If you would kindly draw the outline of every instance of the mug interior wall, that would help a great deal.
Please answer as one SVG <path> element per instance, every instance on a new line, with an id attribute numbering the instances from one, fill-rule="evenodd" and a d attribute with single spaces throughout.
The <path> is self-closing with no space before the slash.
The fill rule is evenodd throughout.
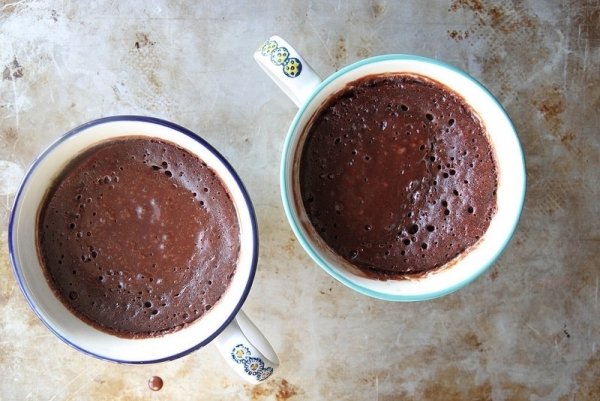
<path id="1" fill-rule="evenodd" d="M 168 127 L 148 122 L 136 121 L 114 121 L 90 126 L 75 134 L 70 133 L 61 138 L 36 160 L 26 177 L 15 202 L 11 238 L 13 264 L 20 284 L 34 310 L 52 331 L 65 341 L 86 352 L 102 358 L 128 362 L 139 362 L 166 359 L 198 346 L 215 334 L 235 313 L 241 305 L 253 278 L 256 259 L 256 235 L 253 215 L 240 183 L 220 158 L 195 138 Z M 237 211 L 242 245 L 235 274 L 230 285 L 220 301 L 201 318 L 184 329 L 162 337 L 133 340 L 114 336 L 96 329 L 84 323 L 75 316 L 56 298 L 45 278 L 37 255 L 35 234 L 38 209 L 43 199 L 45 189 L 67 163 L 69 158 L 102 141 L 132 135 L 159 138 L 175 143 L 201 158 L 219 177 L 228 189 Z"/>
<path id="2" fill-rule="evenodd" d="M 510 238 L 520 214 L 524 195 L 525 179 L 522 151 L 512 123 L 499 103 L 481 84 L 457 69 L 435 61 L 412 56 L 394 55 L 372 58 L 345 68 L 324 81 L 304 107 L 300 109 L 290 129 L 284 149 L 282 176 L 282 193 L 287 213 L 293 228 L 301 243 L 317 263 L 333 276 L 357 291 L 379 298 L 391 300 L 420 300 L 432 298 L 454 291 L 471 281 L 489 266 L 502 250 Z M 384 73 L 408 73 L 422 75 L 442 84 L 462 97 L 482 120 L 495 153 L 498 171 L 497 211 L 486 233 L 478 243 L 449 264 L 421 278 L 382 281 L 367 278 L 348 262 L 325 245 L 310 223 L 299 196 L 299 162 L 302 148 L 311 120 L 324 102 L 333 94 L 341 90 L 349 83 L 365 76 Z"/>

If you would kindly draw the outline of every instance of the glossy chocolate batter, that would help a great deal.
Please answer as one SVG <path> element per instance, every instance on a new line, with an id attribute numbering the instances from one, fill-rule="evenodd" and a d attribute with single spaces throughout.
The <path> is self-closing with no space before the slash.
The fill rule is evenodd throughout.
<path id="1" fill-rule="evenodd" d="M 384 279 L 420 274 L 440 267 L 474 244 L 485 233 L 496 208 L 497 172 L 492 150 L 480 120 L 461 98 L 438 83 L 413 75 L 369 76 L 355 82 L 324 105 L 310 128 L 300 161 L 300 188 L 303 205 L 312 224 L 322 238 L 333 250 L 369 275 Z"/>
<path id="2" fill-rule="evenodd" d="M 101 144 L 81 155 L 67 167 L 51 188 L 39 213 L 38 250 L 44 263 L 49 282 L 64 304 L 85 321 L 105 331 L 124 337 L 151 337 L 178 330 L 200 317 L 218 301 L 226 289 L 235 271 L 240 245 L 239 230 L 236 212 L 226 189 L 212 170 L 201 160 L 172 143 L 135 137 L 128 137 Z"/>

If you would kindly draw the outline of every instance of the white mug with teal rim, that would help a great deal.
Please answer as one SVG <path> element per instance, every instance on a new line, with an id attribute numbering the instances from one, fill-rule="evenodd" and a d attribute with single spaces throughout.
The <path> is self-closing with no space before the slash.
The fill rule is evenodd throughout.
<path id="1" fill-rule="evenodd" d="M 302 56 L 283 39 L 272 35 L 254 54 L 254 58 L 267 74 L 300 109 L 292 121 L 284 143 L 280 176 L 281 193 L 284 209 L 292 229 L 302 246 L 315 262 L 333 277 L 352 289 L 368 296 L 391 301 L 420 301 L 436 298 L 458 290 L 474 280 L 492 265 L 506 247 L 515 230 L 523 207 L 526 184 L 524 155 L 515 129 L 509 117 L 497 99 L 480 83 L 466 73 L 450 65 L 436 60 L 408 54 L 394 54 L 378 56 L 359 61 L 340 70 L 323 80 L 314 72 Z M 350 83 L 364 77 L 388 73 L 402 73 L 419 75 L 440 83 L 464 99 L 481 120 L 493 149 L 498 172 L 497 201 L 497 210 L 485 234 L 477 243 L 443 266 L 423 276 L 384 280 L 367 277 L 324 243 L 310 223 L 299 195 L 299 163 L 304 142 L 314 116 L 331 96 L 342 90 Z"/>

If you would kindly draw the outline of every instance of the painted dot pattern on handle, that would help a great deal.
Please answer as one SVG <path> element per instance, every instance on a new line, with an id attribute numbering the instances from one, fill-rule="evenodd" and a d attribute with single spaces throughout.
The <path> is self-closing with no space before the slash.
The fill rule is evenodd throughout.
<path id="1" fill-rule="evenodd" d="M 273 372 L 273 368 L 265 365 L 264 361 L 261 358 L 252 356 L 250 349 L 242 344 L 238 344 L 232 349 L 231 356 L 235 362 L 244 366 L 244 369 L 247 374 L 254 377 L 259 381 L 263 381 L 270 377 Z"/>
<path id="2" fill-rule="evenodd" d="M 293 78 L 298 77 L 302 71 L 302 63 L 298 58 L 290 57 L 290 51 L 285 47 L 277 45 L 279 44 L 274 40 L 267 40 L 262 46 L 260 50 L 262 55 L 269 58 L 272 63 L 277 66 L 281 66 L 284 74 L 288 77 Z"/>

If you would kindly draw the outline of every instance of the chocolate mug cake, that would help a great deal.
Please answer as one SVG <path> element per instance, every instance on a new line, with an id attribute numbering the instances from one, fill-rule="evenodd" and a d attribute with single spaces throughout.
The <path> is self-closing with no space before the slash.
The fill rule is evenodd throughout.
<path id="1" fill-rule="evenodd" d="M 462 98 L 441 84 L 415 74 L 400 73 L 367 76 L 353 82 L 327 100 L 315 114 L 308 126 L 299 164 L 300 195 L 304 209 L 315 231 L 332 250 L 371 277 L 383 279 L 416 276 L 432 271 L 448 263 L 476 243 L 486 231 L 496 210 L 496 191 L 498 179 L 493 151 L 484 128 L 477 115 Z"/>
<path id="2" fill-rule="evenodd" d="M 158 336 L 178 330 L 200 318 L 218 302 L 235 273 L 240 245 L 240 235 L 235 207 L 226 188 L 215 173 L 201 159 L 182 148 L 167 141 L 133 136 L 109 140 L 86 151 L 74 159 L 56 179 L 46 195 L 39 212 L 37 237 L 38 249 L 47 280 L 59 299 L 81 319 L 101 330 L 123 337 L 133 338 Z"/>

